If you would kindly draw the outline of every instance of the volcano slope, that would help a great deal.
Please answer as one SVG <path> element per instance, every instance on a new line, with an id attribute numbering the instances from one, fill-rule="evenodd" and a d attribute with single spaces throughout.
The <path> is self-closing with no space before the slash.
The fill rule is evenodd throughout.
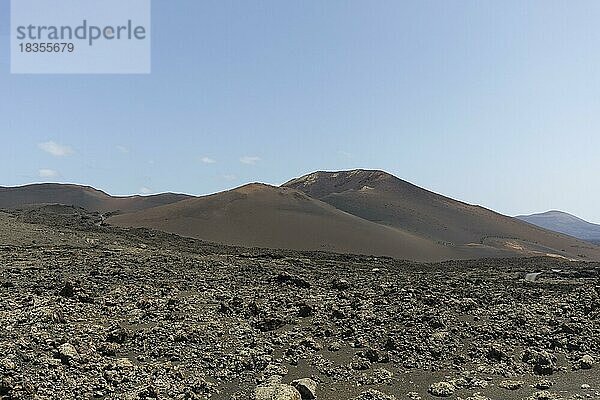
<path id="1" fill-rule="evenodd" d="M 262 184 L 250 184 L 233 190 L 132 213 L 114 216 L 108 219 L 109 224 L 125 227 L 144 227 L 224 244 L 257 247 L 303 250 L 317 250 L 347 253 L 383 255 L 421 261 L 457 258 L 461 255 L 452 248 L 414 235 L 395 228 L 377 224 L 344 212 L 294 189 L 280 188 Z"/>
<path id="2" fill-rule="evenodd" d="M 312 197 L 332 205 L 338 209 L 376 223 L 397 228 L 417 236 L 464 249 L 472 258 L 485 257 L 485 247 L 491 247 L 523 255 L 547 255 L 595 260 L 600 260 L 600 248 L 582 240 L 540 228 L 510 217 L 505 216 L 479 206 L 470 205 L 429 191 L 402 180 L 386 172 L 373 170 L 353 170 L 337 172 L 316 172 L 290 181 L 283 185 L 303 192 Z"/>
<path id="3" fill-rule="evenodd" d="M 46 207 L 35 214 L 35 223 L 23 212 L 0 213 L 0 399 L 200 399 L 237 400 L 273 398 L 283 400 L 312 398 L 306 388 L 314 388 L 318 400 L 461 399 L 578 399 L 600 397 L 600 324 L 600 265 L 543 258 L 460 261 L 437 264 L 417 264 L 389 259 L 310 252 L 239 249 L 142 229 L 120 229 L 87 223 L 98 219 L 98 212 L 65 224 L 69 213 Z M 289 394 L 285 397 L 263 397 L 274 387 Z M 304 396 L 288 384 L 300 378 L 308 378 L 300 388 Z"/>

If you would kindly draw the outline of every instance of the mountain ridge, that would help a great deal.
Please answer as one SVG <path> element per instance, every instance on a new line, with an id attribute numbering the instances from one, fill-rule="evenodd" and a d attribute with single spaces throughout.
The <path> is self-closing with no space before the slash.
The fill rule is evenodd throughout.
<path id="1" fill-rule="evenodd" d="M 103 191 L 87 185 L 52 183 L 37 183 L 20 186 L 0 187 L 0 208 L 10 209 L 27 205 L 44 204 L 61 204 L 75 206 L 87 209 L 89 211 L 105 212 L 110 211 L 131 211 L 149 208 L 190 198 L 191 196 L 182 194 L 166 193 L 144 196 L 140 195 L 120 196 L 113 196 Z"/>
<path id="2" fill-rule="evenodd" d="M 278 248 L 296 250 L 319 250 L 342 253 L 387 256 L 418 261 L 533 256 L 551 256 L 569 259 L 600 260 L 600 247 L 505 216 L 477 205 L 472 205 L 430 191 L 383 171 L 361 169 L 335 172 L 318 171 L 295 178 L 279 186 L 257 183 L 251 183 L 229 190 L 204 196 L 177 195 L 169 193 L 151 196 L 113 196 L 89 186 L 45 184 L 0 189 L 0 208 L 38 202 L 72 205 L 99 212 L 118 211 L 109 215 L 106 223 L 121 227 L 144 227 L 218 243 L 249 247 Z"/>

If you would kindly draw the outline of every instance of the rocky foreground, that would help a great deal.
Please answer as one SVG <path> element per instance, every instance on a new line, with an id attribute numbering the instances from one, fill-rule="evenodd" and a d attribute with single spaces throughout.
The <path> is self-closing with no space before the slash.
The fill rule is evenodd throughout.
<path id="1" fill-rule="evenodd" d="M 80 216 L 76 225 L 54 220 L 44 224 L 44 218 L 2 214 L 0 220 L 0 322 L 0 399 L 147 399 L 370 400 L 446 398 L 453 399 L 561 399 L 600 398 L 600 265 L 545 259 L 523 259 L 417 264 L 377 258 L 228 248 L 141 230 L 124 231 L 102 226 L 96 219 Z"/>

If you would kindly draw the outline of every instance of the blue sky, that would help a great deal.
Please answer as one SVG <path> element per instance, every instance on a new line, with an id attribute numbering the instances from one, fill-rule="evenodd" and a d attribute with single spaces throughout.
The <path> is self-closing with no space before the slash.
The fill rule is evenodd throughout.
<path id="1" fill-rule="evenodd" d="M 512 215 L 554 209 L 565 210 L 600 223 L 600 28 L 600 1 L 532 1 L 253 1 L 153 0 L 151 75 L 9 75 L 9 0 L 0 0 L 0 186 L 42 181 L 77 182 L 91 185 L 115 194 L 173 191 L 204 195 L 255 180 L 277 184 L 310 171 L 361 168 L 382 169 L 431 190 Z"/>

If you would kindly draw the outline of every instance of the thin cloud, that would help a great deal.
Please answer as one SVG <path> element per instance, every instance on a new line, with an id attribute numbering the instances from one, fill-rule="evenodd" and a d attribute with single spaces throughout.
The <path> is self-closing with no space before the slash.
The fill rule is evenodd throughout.
<path id="1" fill-rule="evenodd" d="M 129 153 L 129 149 L 126 147 L 121 145 L 117 145 L 116 148 L 118 151 L 124 154 L 125 154 Z"/>
<path id="2" fill-rule="evenodd" d="M 250 165 L 254 165 L 260 161 L 261 161 L 261 158 L 260 157 L 252 156 L 245 156 L 239 159 L 239 161 L 243 164 Z"/>
<path id="3" fill-rule="evenodd" d="M 149 188 L 144 186 L 145 187 L 141 187 L 139 191 L 140 191 L 141 194 L 149 194 L 153 193 L 152 189 Z"/>
<path id="4" fill-rule="evenodd" d="M 38 148 L 56 157 L 62 157 L 67 156 L 73 154 L 71 147 L 59 144 L 53 141 L 49 141 L 47 142 L 43 142 L 38 144 Z"/>
<path id="5" fill-rule="evenodd" d="M 228 175 L 223 175 L 223 179 L 227 181 L 232 181 L 236 179 L 236 176 L 231 174 L 226 174 Z"/>
<path id="6" fill-rule="evenodd" d="M 212 159 L 214 158 L 207 157 L 203 157 L 202 159 L 201 157 L 201 162 L 205 164 L 212 164 L 216 163 L 216 160 Z"/>
<path id="7" fill-rule="evenodd" d="M 49 178 L 55 178 L 59 177 L 60 173 L 59 175 L 58 171 L 50 169 L 39 169 L 38 172 L 39 177 L 42 178 L 48 179 Z"/>

